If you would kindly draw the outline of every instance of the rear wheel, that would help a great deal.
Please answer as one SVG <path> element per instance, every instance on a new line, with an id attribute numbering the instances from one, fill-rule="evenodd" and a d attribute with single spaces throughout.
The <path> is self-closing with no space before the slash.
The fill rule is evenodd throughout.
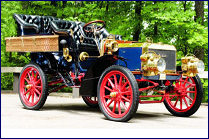
<path id="1" fill-rule="evenodd" d="M 99 106 L 101 110 L 106 117 L 107 119 L 117 121 L 126 121 L 130 120 L 135 113 L 138 107 L 139 99 L 138 85 L 134 76 L 130 71 L 130 70 L 124 67 L 114 65 L 106 69 L 101 76 L 98 85 L 97 95 L 98 97 Z"/>
<path id="2" fill-rule="evenodd" d="M 42 108 L 47 98 L 48 93 L 47 88 L 47 78 L 46 78 L 44 73 L 40 67 L 36 64 L 31 63 L 27 65 L 26 65 L 21 72 L 19 80 L 19 96 L 22 103 L 24 107 L 28 109 L 35 110 Z"/>
<path id="3" fill-rule="evenodd" d="M 83 99 L 86 104 L 90 107 L 94 108 L 98 107 L 98 104 L 97 97 L 96 97 L 82 96 Z"/>
<path id="4" fill-rule="evenodd" d="M 166 107 L 170 113 L 176 116 L 187 117 L 192 115 L 197 111 L 200 106 L 202 99 L 203 95 L 203 91 L 202 84 L 198 76 L 197 76 L 192 78 L 192 77 L 181 78 L 181 79 L 173 83 L 173 89 L 171 89 L 166 92 L 166 96 L 164 102 L 164 103 Z"/>

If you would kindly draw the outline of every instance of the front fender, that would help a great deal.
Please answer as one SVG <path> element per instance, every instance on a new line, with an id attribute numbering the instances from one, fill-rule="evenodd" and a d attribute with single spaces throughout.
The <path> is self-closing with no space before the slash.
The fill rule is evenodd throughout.
<path id="1" fill-rule="evenodd" d="M 100 77 L 103 71 L 110 66 L 115 64 L 118 59 L 118 57 L 114 55 L 106 55 L 97 59 L 88 69 L 84 77 L 84 78 L 81 83 L 80 91 L 80 95 L 83 96 L 96 96 L 97 92 L 97 85 Z"/>

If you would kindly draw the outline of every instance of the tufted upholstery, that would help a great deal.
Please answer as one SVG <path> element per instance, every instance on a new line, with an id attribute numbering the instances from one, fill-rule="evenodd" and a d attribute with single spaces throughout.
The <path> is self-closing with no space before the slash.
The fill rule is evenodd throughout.
<path id="1" fill-rule="evenodd" d="M 98 44 L 100 44 L 101 40 L 108 37 L 109 34 L 105 28 L 104 28 L 98 32 L 97 36 L 96 34 L 96 41 L 94 34 L 92 32 L 86 33 L 88 32 L 83 31 L 83 26 L 86 24 L 82 22 L 65 21 L 55 17 L 49 16 L 28 15 L 18 14 L 14 14 L 14 18 L 15 18 L 18 24 L 18 35 L 24 35 L 43 34 L 52 34 L 52 32 L 55 32 L 57 34 L 69 34 L 70 29 L 72 29 L 74 33 L 74 40 L 75 38 L 77 44 L 80 44 L 80 37 L 81 35 L 84 36 L 84 40 L 83 43 L 86 44 L 96 45 L 96 44 L 95 40 Z M 117 38 L 115 39 L 121 39 L 119 35 L 115 37 Z"/>
<path id="2" fill-rule="evenodd" d="M 54 20 L 60 20 L 60 19 L 50 16 L 46 16 L 30 15 L 18 14 L 14 14 L 14 18 L 15 18 L 18 24 L 18 32 L 20 32 L 19 35 L 23 35 L 36 34 L 51 34 L 52 32 L 51 28 L 50 27 L 50 22 Z"/>
<path id="3" fill-rule="evenodd" d="M 58 20 L 58 21 L 61 20 L 61 19 L 50 16 L 42 16 L 43 21 L 43 25 L 42 30 L 41 32 L 45 34 L 51 34 L 52 32 L 51 26 L 50 23 L 51 21 Z"/>

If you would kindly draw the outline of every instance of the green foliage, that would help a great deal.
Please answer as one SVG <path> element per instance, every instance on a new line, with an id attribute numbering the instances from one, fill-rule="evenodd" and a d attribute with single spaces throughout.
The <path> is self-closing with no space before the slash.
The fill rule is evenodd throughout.
<path id="1" fill-rule="evenodd" d="M 13 74 L 11 73 L 1 73 L 1 90 L 11 90 L 13 89 L 12 85 L 13 87 Z"/>
<path id="2" fill-rule="evenodd" d="M 144 42 L 147 37 L 152 37 L 154 42 L 161 42 L 174 45 L 177 49 L 177 60 L 189 53 L 194 53 L 195 49 L 201 48 L 205 48 L 204 57 L 204 62 L 206 65 L 206 71 L 208 67 L 208 2 L 205 2 L 204 14 L 205 18 L 203 26 L 194 20 L 195 13 L 194 8 L 194 1 L 144 1 L 141 2 L 141 16 L 137 16 L 136 5 L 140 4 L 135 1 L 64 1 L 1 1 L 1 66 L 23 66 L 30 61 L 29 53 L 13 53 L 5 52 L 5 37 L 16 36 L 16 26 L 13 17 L 13 13 L 24 14 L 43 15 L 54 16 L 68 20 L 87 22 L 94 20 L 104 20 L 106 23 L 106 29 L 112 34 L 118 34 L 122 35 L 124 40 L 133 40 L 134 31 L 139 28 L 141 32 L 139 36 L 139 41 Z M 1 74 L 2 81 L 7 78 L 9 83 L 12 81 L 11 74 Z M 11 85 L 9 85 L 5 82 L 2 83 L 5 89 L 10 88 Z M 178 60 L 177 65 L 182 64 Z M 138 27 L 140 23 L 141 28 Z"/>
<path id="3" fill-rule="evenodd" d="M 202 101 L 204 102 L 208 102 L 208 79 L 201 79 L 201 81 L 203 85 L 204 96 Z"/>

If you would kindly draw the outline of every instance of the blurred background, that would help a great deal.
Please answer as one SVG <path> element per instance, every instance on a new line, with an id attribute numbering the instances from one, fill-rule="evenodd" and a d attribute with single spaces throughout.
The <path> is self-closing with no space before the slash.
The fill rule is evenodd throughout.
<path id="1" fill-rule="evenodd" d="M 53 16 L 67 20 L 87 22 L 95 20 L 104 20 L 106 23 L 106 29 L 112 34 L 117 34 L 122 35 L 123 40 L 131 40 L 143 42 L 149 37 L 153 38 L 153 42 L 160 42 L 173 45 L 177 48 L 177 59 L 190 53 L 194 54 L 205 63 L 205 70 L 208 71 L 208 1 L 135 1 L 1 1 L 1 67 L 13 67 L 17 66 L 20 67 L 25 65 L 30 62 L 29 53 L 5 52 L 5 37 L 16 36 L 16 25 L 13 16 L 14 13 L 23 14 Z M 13 73 L 1 73 L 1 90 L 11 90 L 13 82 Z M 208 79 L 201 79 L 204 87 L 205 98 L 204 98 L 203 102 L 208 102 Z"/>

